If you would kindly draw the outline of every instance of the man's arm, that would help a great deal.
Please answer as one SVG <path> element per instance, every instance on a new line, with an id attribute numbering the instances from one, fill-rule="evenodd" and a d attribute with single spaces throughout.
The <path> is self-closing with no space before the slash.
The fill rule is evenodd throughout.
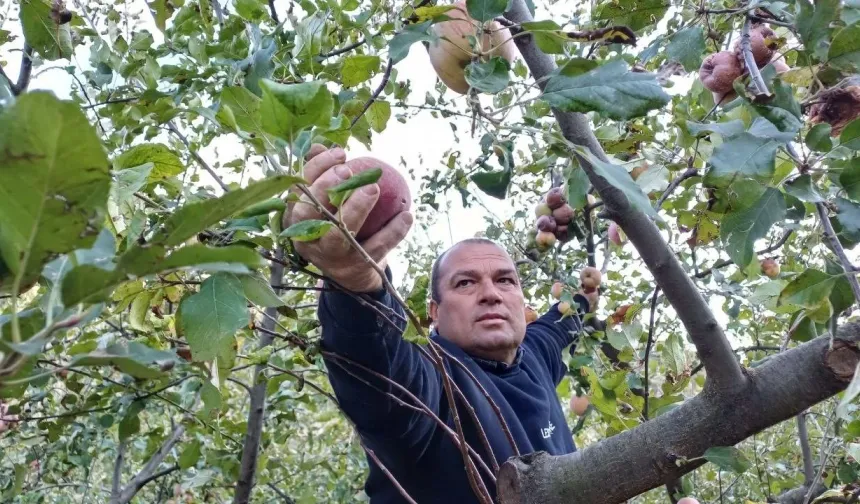
<path id="1" fill-rule="evenodd" d="M 527 326 L 526 335 L 524 342 L 545 361 L 555 384 L 559 383 L 565 375 L 565 366 L 562 354 L 563 350 L 574 342 L 578 333 L 582 330 L 582 316 L 588 312 L 589 302 L 582 294 L 575 294 L 574 299 L 578 306 L 578 314 L 569 316 L 563 318 L 558 308 L 558 303 L 553 304 L 545 314 Z"/>
<path id="2" fill-rule="evenodd" d="M 336 291 L 324 291 L 320 298 L 318 312 L 322 327 L 322 347 L 326 350 L 356 362 L 394 381 L 407 389 L 437 414 L 441 396 L 441 380 L 437 371 L 415 346 L 401 338 L 405 327 L 403 308 L 382 288 L 368 295 L 378 303 L 378 308 L 397 324 L 395 328 L 382 317 L 347 293 Z M 403 448 L 414 449 L 429 441 L 436 422 L 425 414 L 403 406 L 385 393 L 393 394 L 408 404 L 414 404 L 410 398 L 391 384 L 341 359 L 326 357 L 329 378 L 341 407 L 363 434 L 397 441 Z M 390 268 L 386 268 L 386 275 L 391 278 Z"/>

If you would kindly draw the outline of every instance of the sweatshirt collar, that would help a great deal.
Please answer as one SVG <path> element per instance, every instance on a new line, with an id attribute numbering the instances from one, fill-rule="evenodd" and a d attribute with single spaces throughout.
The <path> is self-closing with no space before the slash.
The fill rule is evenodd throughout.
<path id="1" fill-rule="evenodd" d="M 486 371 L 496 373 L 504 373 L 518 368 L 523 356 L 523 350 L 521 345 L 517 347 L 514 361 L 510 364 L 500 361 L 482 358 L 470 354 L 452 342 L 442 337 L 438 332 L 436 328 L 431 329 L 431 338 L 450 349 L 452 348 L 471 359 L 483 369 Z"/>

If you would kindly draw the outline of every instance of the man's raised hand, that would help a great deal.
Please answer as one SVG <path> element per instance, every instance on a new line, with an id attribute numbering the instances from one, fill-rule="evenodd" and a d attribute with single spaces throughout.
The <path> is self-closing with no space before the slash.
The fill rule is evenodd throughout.
<path id="1" fill-rule="evenodd" d="M 296 251 L 308 261 L 314 264 L 328 277 L 349 290 L 360 292 L 370 292 L 380 289 L 384 283 L 380 277 L 340 231 L 332 228 L 320 239 L 312 241 L 294 241 Z M 346 155 L 342 148 L 326 149 L 323 145 L 315 144 L 309 150 L 303 176 L 308 183 L 309 192 L 332 213 L 338 210 L 329 202 L 328 190 L 348 179 L 353 174 L 346 162 Z M 377 233 L 363 241 L 361 245 L 372 259 L 384 267 L 387 255 L 405 238 L 413 221 L 412 214 L 405 210 L 395 217 Z M 354 236 L 364 223 L 379 198 L 379 188 L 377 184 L 369 184 L 354 191 L 341 206 L 339 213 L 344 224 Z M 326 218 L 317 210 L 308 195 L 302 194 L 299 199 L 289 205 L 284 224 L 285 228 L 306 220 Z"/>

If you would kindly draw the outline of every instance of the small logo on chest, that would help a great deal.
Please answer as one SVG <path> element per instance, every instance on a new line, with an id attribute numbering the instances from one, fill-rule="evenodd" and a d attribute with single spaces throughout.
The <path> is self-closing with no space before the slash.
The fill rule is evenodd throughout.
<path id="1" fill-rule="evenodd" d="M 555 429 L 555 427 L 551 421 L 550 420 L 548 427 L 544 428 L 541 429 L 542 438 L 547 439 L 551 437 Z"/>

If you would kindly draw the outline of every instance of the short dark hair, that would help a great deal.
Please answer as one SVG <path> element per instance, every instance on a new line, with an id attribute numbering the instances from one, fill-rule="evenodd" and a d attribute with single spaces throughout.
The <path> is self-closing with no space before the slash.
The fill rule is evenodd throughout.
<path id="1" fill-rule="evenodd" d="M 441 253 L 435 260 L 431 269 L 430 290 L 430 294 L 431 300 L 437 303 L 441 302 L 440 284 L 440 273 L 439 271 L 443 258 L 455 247 L 462 244 L 487 244 L 496 246 L 504 250 L 502 246 L 496 242 L 488 238 L 480 237 L 474 237 L 465 239 L 456 243 Z"/>

